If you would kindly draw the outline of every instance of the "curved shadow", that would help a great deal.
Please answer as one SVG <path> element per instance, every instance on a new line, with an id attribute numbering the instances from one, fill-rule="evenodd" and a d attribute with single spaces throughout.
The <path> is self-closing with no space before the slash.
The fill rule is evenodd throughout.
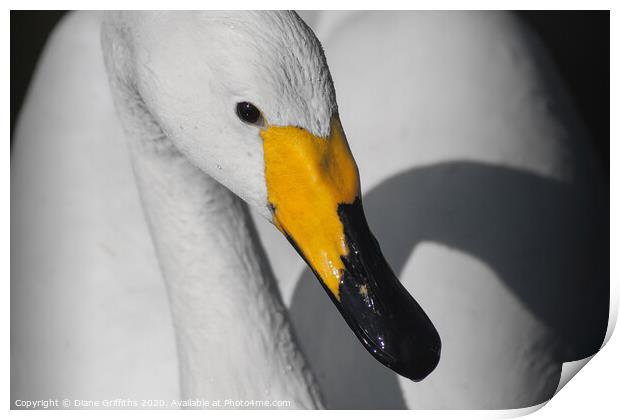
<path id="1" fill-rule="evenodd" d="M 515 169 L 479 163 L 451 162 L 408 170 L 385 181 L 364 196 L 364 205 L 368 221 L 394 271 L 399 275 L 415 246 L 425 240 L 441 243 L 475 256 L 489 265 L 528 309 L 558 335 L 563 345 L 558 363 L 582 358 L 593 354 L 600 348 L 606 332 L 609 304 L 609 290 L 605 236 L 605 212 L 595 180 L 588 185 L 570 185 Z M 376 362 L 361 346 L 324 293 L 308 268 L 297 282 L 291 305 L 291 317 L 299 339 L 331 408 L 406 408 L 396 375 Z"/>

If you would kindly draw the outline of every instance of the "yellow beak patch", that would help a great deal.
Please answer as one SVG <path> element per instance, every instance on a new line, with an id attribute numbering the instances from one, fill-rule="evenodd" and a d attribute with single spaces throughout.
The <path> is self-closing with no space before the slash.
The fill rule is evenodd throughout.
<path id="1" fill-rule="evenodd" d="M 273 222 L 278 229 L 293 240 L 307 261 L 336 299 L 340 301 L 339 286 L 344 269 L 341 257 L 348 255 L 349 250 L 345 242 L 344 228 L 338 214 L 338 205 L 343 204 L 351 204 L 360 194 L 358 169 L 350 151 L 338 117 L 333 117 L 331 125 L 331 135 L 327 138 L 314 136 L 305 129 L 294 127 L 267 126 L 260 134 L 264 141 L 265 175 L 269 202 L 273 207 Z"/>

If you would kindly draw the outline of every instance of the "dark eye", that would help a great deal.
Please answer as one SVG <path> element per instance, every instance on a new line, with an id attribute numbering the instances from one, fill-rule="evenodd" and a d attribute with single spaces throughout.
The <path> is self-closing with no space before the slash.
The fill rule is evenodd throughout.
<path id="1" fill-rule="evenodd" d="M 247 123 L 254 124 L 259 123 L 261 119 L 261 114 L 259 110 L 252 104 L 248 102 L 241 102 L 236 105 L 236 112 L 239 118 L 243 121 Z"/>

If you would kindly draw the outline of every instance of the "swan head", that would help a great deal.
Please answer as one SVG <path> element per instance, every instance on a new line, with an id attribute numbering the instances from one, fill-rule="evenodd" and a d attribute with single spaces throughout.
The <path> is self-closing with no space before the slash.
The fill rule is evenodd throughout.
<path id="1" fill-rule="evenodd" d="M 361 201 L 359 174 L 339 118 L 334 87 L 320 43 L 301 19 L 293 12 L 230 12 L 129 14 L 114 20 L 115 39 L 107 47 L 126 57 L 116 61 L 116 70 L 136 92 L 153 121 L 166 137 L 188 160 L 248 203 L 282 232 L 314 272 L 323 287 L 359 340 L 375 358 L 401 375 L 417 381 L 427 376 L 438 364 L 441 346 L 439 335 L 425 313 L 393 274 L 366 222 Z"/>

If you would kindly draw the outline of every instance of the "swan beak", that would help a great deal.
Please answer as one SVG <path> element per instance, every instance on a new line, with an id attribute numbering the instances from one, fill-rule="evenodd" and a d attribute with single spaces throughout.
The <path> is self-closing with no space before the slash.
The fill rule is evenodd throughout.
<path id="1" fill-rule="evenodd" d="M 358 170 L 349 148 L 338 117 L 333 117 L 330 135 L 326 138 L 318 137 L 301 128 L 270 126 L 261 131 L 264 149 L 266 183 L 274 224 L 287 238 L 311 268 L 347 323 L 370 354 L 383 364 L 401 375 L 416 381 L 422 380 L 435 369 L 439 361 L 442 341 L 428 316 L 395 276 L 385 259 L 377 242 L 368 227 L 361 202 Z"/>

